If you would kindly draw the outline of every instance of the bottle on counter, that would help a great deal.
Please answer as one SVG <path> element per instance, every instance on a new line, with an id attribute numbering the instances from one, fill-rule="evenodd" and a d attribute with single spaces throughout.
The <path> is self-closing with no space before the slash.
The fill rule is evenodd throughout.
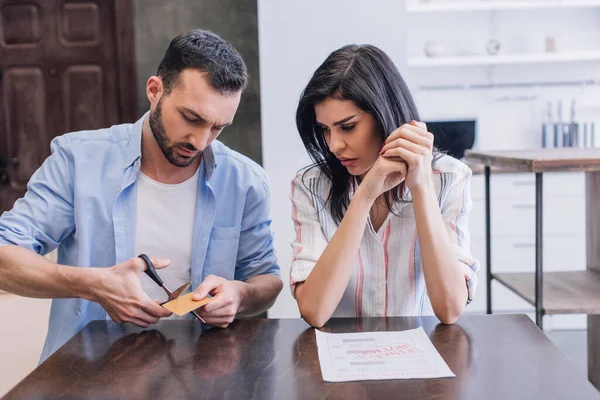
<path id="1" fill-rule="evenodd" d="M 569 140 L 569 147 L 580 147 L 579 132 L 579 127 L 576 121 L 576 100 L 572 100 L 571 105 L 571 120 L 568 126 L 569 136 L 568 134 Z"/>
<path id="2" fill-rule="evenodd" d="M 562 127 L 563 123 L 562 118 L 562 101 L 558 101 L 557 108 L 557 119 L 554 123 L 554 148 L 563 147 L 563 131 Z"/>
<path id="3" fill-rule="evenodd" d="M 549 142 L 551 138 L 549 137 L 553 131 L 553 125 L 552 102 L 548 100 L 546 120 L 542 123 L 542 143 L 541 145 L 543 149 L 551 146 Z"/>

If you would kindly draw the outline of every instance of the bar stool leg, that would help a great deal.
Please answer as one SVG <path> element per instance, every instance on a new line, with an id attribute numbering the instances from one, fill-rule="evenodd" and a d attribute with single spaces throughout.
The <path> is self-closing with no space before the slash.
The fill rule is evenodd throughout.
<path id="1" fill-rule="evenodd" d="M 490 176 L 491 170 L 489 166 L 485 166 L 485 210 L 486 232 L 486 310 L 487 314 L 492 314 L 491 286 L 492 281 L 491 262 L 491 213 L 490 180 Z"/>
<path id="2" fill-rule="evenodd" d="M 543 267 L 543 185 L 542 173 L 536 173 L 536 200 L 535 207 L 536 213 L 535 217 L 536 223 L 535 233 L 536 237 L 535 240 L 536 246 L 535 255 L 536 259 L 535 268 L 535 302 L 536 324 L 543 331 Z"/>
<path id="3" fill-rule="evenodd" d="M 596 272 L 600 274 L 600 200 L 600 171 L 588 171 L 586 175 L 586 251 L 587 269 Z M 600 315 L 588 315 L 587 319 L 588 323 L 588 376 L 590 381 L 596 388 L 600 390 Z"/>

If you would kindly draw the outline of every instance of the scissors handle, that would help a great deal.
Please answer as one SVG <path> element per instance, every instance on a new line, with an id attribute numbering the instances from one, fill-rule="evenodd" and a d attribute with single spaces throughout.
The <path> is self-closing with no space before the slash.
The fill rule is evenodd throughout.
<path id="1" fill-rule="evenodd" d="M 161 287 L 165 286 L 162 280 L 156 271 L 151 261 L 148 256 L 144 254 L 140 254 L 138 257 L 142 259 L 146 264 L 147 268 L 144 272 L 156 283 Z"/>

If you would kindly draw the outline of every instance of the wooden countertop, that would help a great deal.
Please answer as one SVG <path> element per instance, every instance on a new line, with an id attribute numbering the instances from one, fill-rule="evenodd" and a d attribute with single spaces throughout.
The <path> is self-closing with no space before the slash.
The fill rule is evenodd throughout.
<path id="1" fill-rule="evenodd" d="M 328 332 L 397 331 L 423 326 L 433 343 L 456 377 L 437 379 L 367 381 L 339 383 L 323 383 L 317 352 L 315 331 L 300 319 L 255 319 L 237 320 L 227 329 L 204 330 L 194 321 L 163 321 L 148 330 L 104 321 L 93 321 L 7 394 L 6 399 L 57 398 L 81 398 L 258 399 L 474 399 L 599 399 L 600 395 L 580 370 L 572 365 L 526 315 L 462 316 L 455 325 L 442 325 L 435 317 L 351 318 L 332 319 L 323 329 Z"/>
<path id="2" fill-rule="evenodd" d="M 466 150 L 465 159 L 468 163 L 485 165 L 498 168 L 507 168 L 522 172 L 580 171 L 600 171 L 600 148 L 560 148 L 554 149 L 515 150 L 503 151 L 480 151 Z"/>
<path id="3" fill-rule="evenodd" d="M 476 162 L 472 162 L 468 160 L 463 159 L 462 161 L 466 163 L 472 171 L 473 175 L 479 175 L 484 174 L 485 165 Z M 505 168 L 493 167 L 491 169 L 493 174 L 517 173 L 522 172 L 522 169 L 506 167 Z"/>

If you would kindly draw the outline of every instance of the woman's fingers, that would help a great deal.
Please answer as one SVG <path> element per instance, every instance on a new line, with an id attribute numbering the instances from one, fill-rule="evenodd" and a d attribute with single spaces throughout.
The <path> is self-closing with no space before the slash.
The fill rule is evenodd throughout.
<path id="1" fill-rule="evenodd" d="M 415 126 L 419 127 L 424 130 L 427 131 L 427 127 L 425 123 L 420 121 L 411 120 L 409 124 Z"/>
<path id="2" fill-rule="evenodd" d="M 402 148 L 416 154 L 425 154 L 430 150 L 424 146 L 415 143 L 403 138 L 399 138 L 388 144 L 387 150 L 385 146 L 381 154 L 383 157 L 398 156 L 392 152 L 396 149 Z"/>
<path id="3" fill-rule="evenodd" d="M 394 143 L 399 139 L 404 139 L 408 141 L 424 147 L 431 150 L 433 146 L 433 136 L 428 132 L 414 126 L 404 125 L 395 131 L 387 138 L 385 143 L 380 153 L 381 154 L 390 148 L 395 147 Z"/>
<path id="4" fill-rule="evenodd" d="M 386 159 L 398 160 L 402 160 L 406 165 L 413 166 L 418 165 L 418 160 L 421 156 L 411 151 L 401 147 L 396 147 L 389 150 L 384 154 L 381 155 Z"/>

